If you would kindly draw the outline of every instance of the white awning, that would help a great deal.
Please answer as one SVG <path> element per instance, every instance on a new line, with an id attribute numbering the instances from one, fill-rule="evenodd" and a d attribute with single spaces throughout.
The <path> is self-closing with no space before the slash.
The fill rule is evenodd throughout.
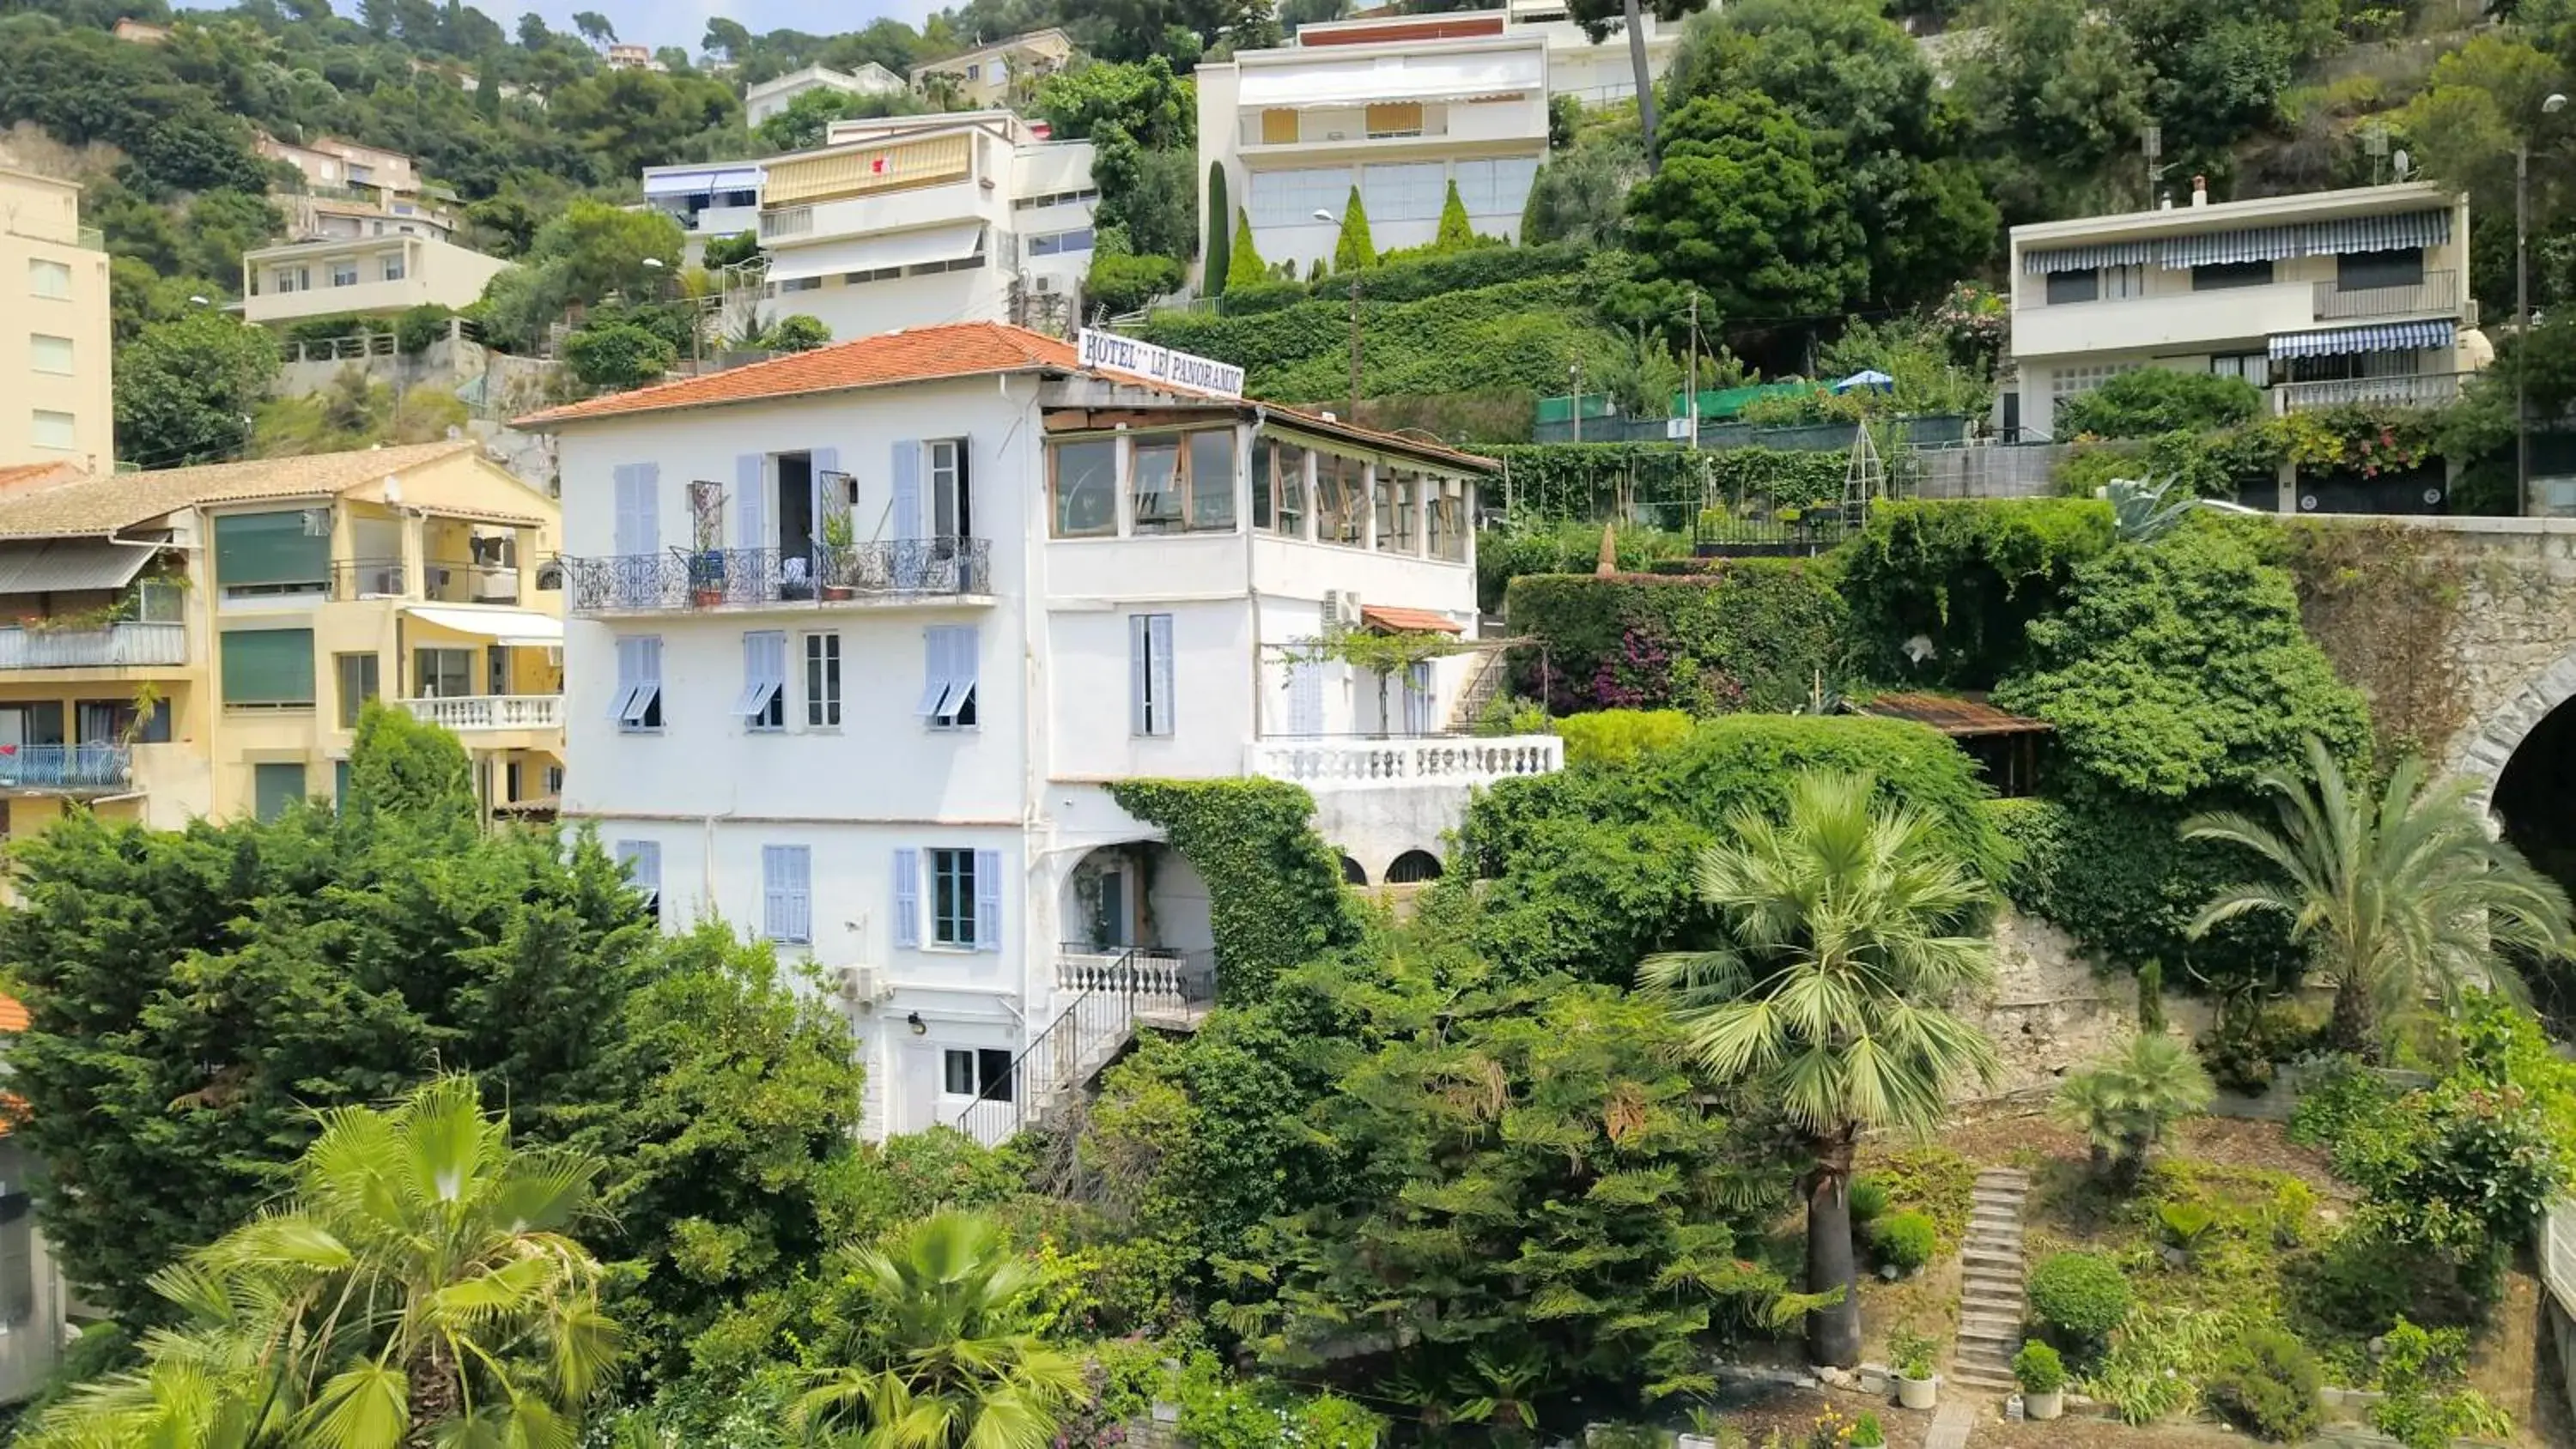
<path id="1" fill-rule="evenodd" d="M 429 624 L 455 632 L 491 638 L 507 647 L 560 647 L 564 640 L 562 620 L 529 610 L 499 607 L 450 607 L 417 605 L 406 607 L 406 613 Z"/>
<path id="2" fill-rule="evenodd" d="M 1397 55 L 1242 68 L 1238 105 L 1247 109 L 1318 107 L 1473 97 L 1531 91 L 1545 88 L 1544 54 L 1534 51 L 1483 51 L 1444 55 Z"/>
<path id="3" fill-rule="evenodd" d="M 982 244 L 983 223 L 972 221 L 908 231 L 885 233 L 818 244 L 772 249 L 766 278 L 773 283 L 957 260 L 974 254 Z"/>
<path id="4" fill-rule="evenodd" d="M 761 189 L 763 178 L 761 169 L 754 167 L 648 173 L 643 179 L 643 191 L 648 197 L 677 196 Z"/>

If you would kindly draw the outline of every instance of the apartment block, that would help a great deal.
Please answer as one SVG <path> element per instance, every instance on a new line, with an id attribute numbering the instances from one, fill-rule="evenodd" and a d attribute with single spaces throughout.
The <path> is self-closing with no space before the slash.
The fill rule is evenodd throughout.
<path id="1" fill-rule="evenodd" d="M 0 811 L 10 834 L 40 829 L 70 802 L 170 829 L 198 816 L 271 815 L 298 798 L 337 799 L 360 705 L 379 698 L 455 730 L 472 755 L 479 796 L 490 813 L 550 811 L 562 770 L 560 589 L 540 566 L 555 548 L 556 506 L 461 442 L 100 476 L 0 496 L 0 617 L 15 621 L 0 629 Z"/>
<path id="2" fill-rule="evenodd" d="M 906 80 L 871 60 L 848 72 L 820 65 L 808 66 L 748 87 L 745 94 L 746 121 L 755 128 L 772 116 L 783 114 L 797 97 L 814 90 L 827 89 L 854 96 L 897 94 L 907 90 Z"/>
<path id="3" fill-rule="evenodd" d="M 2470 220 L 2466 196 L 2431 184 L 2404 183 L 2221 203 L 2196 184 L 2185 206 L 2017 227 L 2011 232 L 2012 352 L 2018 382 L 2003 395 L 2001 422 L 2008 435 L 2051 437 L 2058 406 L 2126 370 L 2161 367 L 2235 375 L 2265 390 L 2269 407 L 2282 413 L 2354 403 L 2436 406 L 2455 400 L 2463 379 L 2487 356 L 2468 282 Z"/>
<path id="4" fill-rule="evenodd" d="M 1472 634 L 1476 620 L 1472 521 L 1484 460 L 1239 395 L 1240 372 L 1092 333 L 1077 346 L 1023 329 L 979 322 L 887 333 L 745 368 L 574 404 L 520 421 L 556 436 L 565 511 L 570 763 L 563 815 L 595 827 L 674 928 L 718 918 L 818 967 L 854 1021 L 868 1070 L 866 1121 L 874 1134 L 950 1124 L 993 1138 L 1052 1108 L 1122 1032 L 1194 1023 L 1216 984 L 1208 889 L 1191 865 L 1111 797 L 1120 779 L 1280 777 L 1306 785 L 1355 882 L 1419 881 L 1439 874 L 1441 839 L 1476 785 L 1559 766 L 1558 740 L 1464 738 L 1449 731 L 1489 657 L 1469 647 L 1386 680 L 1327 659 L 1317 642 L 1343 629 Z"/>
<path id="5" fill-rule="evenodd" d="M 935 78 L 943 77 L 958 101 L 971 108 L 996 108 L 1022 103 L 1036 82 L 1068 65 L 1074 53 L 1073 43 L 1062 29 L 1049 28 L 1005 39 L 958 55 L 912 67 L 909 74 L 914 89 L 927 90 Z"/>
<path id="6" fill-rule="evenodd" d="M 0 309 L 0 468 L 58 466 L 105 470 L 114 459 L 109 310 L 108 257 L 98 231 L 80 224 L 77 184 L 0 167 L 0 295 L 9 299 Z"/>
<path id="7" fill-rule="evenodd" d="M 1093 251 L 1093 148 L 1088 141 L 1054 142 L 1012 112 L 986 112 L 839 121 L 822 149 L 762 161 L 756 226 L 767 257 L 766 290 L 772 312 L 813 314 L 843 340 L 893 329 L 978 321 L 1036 322 L 1066 318 Z M 719 167 L 712 174 L 718 186 L 749 180 L 745 167 Z M 740 190 L 702 193 L 739 203 Z M 700 211 L 702 228 L 719 212 Z"/>
<path id="8" fill-rule="evenodd" d="M 490 279 L 513 264 L 427 236 L 386 235 L 350 240 L 296 242 L 243 253 L 243 316 L 251 322 L 270 326 L 308 317 L 392 313 L 428 303 L 461 308 L 479 299 Z"/>
<path id="9" fill-rule="evenodd" d="M 648 167 L 641 173 L 645 205 L 672 218 L 683 229 L 685 258 L 693 265 L 703 258 L 707 242 L 758 230 L 765 173 L 760 163 L 746 161 Z"/>

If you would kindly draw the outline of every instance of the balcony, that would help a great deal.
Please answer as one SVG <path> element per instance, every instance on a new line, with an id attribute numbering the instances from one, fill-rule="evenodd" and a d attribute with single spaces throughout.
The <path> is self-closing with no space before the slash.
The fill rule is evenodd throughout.
<path id="1" fill-rule="evenodd" d="M 95 742 L 79 744 L 0 744 L 0 791 L 55 792 L 71 793 L 115 791 L 131 787 L 133 779 L 131 746 Z"/>
<path id="2" fill-rule="evenodd" d="M 436 560 L 426 563 L 427 588 L 416 588 L 411 568 L 400 558 L 342 560 L 331 565 L 330 599 L 339 602 L 373 599 L 419 599 L 431 602 L 515 605 L 519 600 L 519 571 L 512 563 L 480 563 L 467 560 Z"/>
<path id="3" fill-rule="evenodd" d="M 570 610 L 576 615 L 646 614 L 704 610 L 924 602 L 980 601 L 991 592 L 989 540 L 969 538 L 940 538 L 801 550 L 735 549 L 565 559 Z"/>
<path id="4" fill-rule="evenodd" d="M 2270 389 L 2276 416 L 2353 405 L 2363 405 L 2429 408 L 2444 406 L 2458 400 L 2464 380 L 2473 374 L 2448 372 L 2279 384 Z"/>
<path id="5" fill-rule="evenodd" d="M 2425 314 L 2454 314 L 2458 305 L 2457 273 L 2449 270 L 2426 271 L 2418 283 L 2393 286 L 2348 288 L 2335 281 L 2316 282 L 2314 290 L 2315 317 L 2318 321 Z"/>
<path id="6" fill-rule="evenodd" d="M 186 627 L 177 623 L 122 622 L 91 627 L 55 628 L 21 626 L 0 628 L 0 670 L 180 666 L 187 662 Z"/>
<path id="7" fill-rule="evenodd" d="M 562 695 L 542 695 L 494 695 L 407 699 L 402 702 L 416 719 L 462 734 L 500 730 L 559 730 L 563 724 Z"/>
<path id="8" fill-rule="evenodd" d="M 1409 785 L 1484 786 L 1504 780 L 1555 773 L 1564 767 L 1563 739 L 1553 735 L 1490 737 L 1443 736 L 1402 739 L 1272 739 L 1257 741 L 1249 748 L 1249 774 L 1292 782 L 1317 790 Z"/>

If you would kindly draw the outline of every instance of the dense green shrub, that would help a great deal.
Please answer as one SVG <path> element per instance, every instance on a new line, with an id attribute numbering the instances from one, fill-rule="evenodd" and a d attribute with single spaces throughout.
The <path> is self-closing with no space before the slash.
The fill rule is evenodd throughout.
<path id="1" fill-rule="evenodd" d="M 1681 710 L 1606 710 L 1570 717 L 1558 724 L 1557 731 L 1564 739 L 1567 764 L 1618 767 L 1631 764 L 1647 752 L 1669 748 L 1687 739 L 1693 728 L 1692 716 Z"/>
<path id="2" fill-rule="evenodd" d="M 1885 1185 L 1873 1177 L 1864 1176 L 1853 1179 L 1848 1190 L 1848 1210 L 1852 1221 L 1856 1227 L 1867 1225 L 1882 1215 L 1888 1206 L 1889 1196 Z"/>
<path id="3" fill-rule="evenodd" d="M 1866 530 L 1837 552 L 1856 658 L 1876 677 L 1970 688 L 1988 688 L 2021 661 L 2027 627 L 2061 605 L 2079 565 L 2107 551 L 2113 539 L 2109 506 L 2094 501 L 2046 500 L 1899 501 L 1874 507 Z"/>
<path id="4" fill-rule="evenodd" d="M 1804 769 L 1823 769 L 1872 774 L 1883 798 L 1931 815 L 1943 840 L 1990 880 L 2000 879 L 2008 852 L 1981 806 L 1989 797 L 1970 760 L 1941 736 L 1918 725 L 1854 716 L 1800 717 L 1742 714 L 1703 720 L 1681 744 L 1647 754 L 1626 768 L 1573 767 L 1554 775 L 1506 782 L 1471 802 L 1445 889 L 1476 890 L 1484 900 L 1476 937 L 1485 953 L 1512 971 L 1626 982 L 1636 959 L 1651 949 L 1706 945 L 1712 923 L 1690 888 L 1694 858 L 1736 808 L 1785 809 L 1788 780 Z"/>
<path id="5" fill-rule="evenodd" d="M 2204 1389 L 2210 1401 L 2236 1425 L 2260 1438 L 2277 1442 L 2297 1442 L 2312 1433 L 2322 1420 L 2320 1390 L 2324 1377 L 2316 1359 L 2294 1335 L 2275 1326 L 2253 1325 L 2240 1332 L 2222 1354 L 2216 1371 Z"/>
<path id="6" fill-rule="evenodd" d="M 1183 278 L 1183 264 L 1166 256 L 1125 254 L 1103 250 L 1095 255 L 1084 280 L 1084 301 L 1116 313 L 1135 311 L 1156 297 L 1177 290 Z"/>
<path id="7" fill-rule="evenodd" d="M 418 354 L 426 351 L 431 345 L 447 336 L 451 319 L 456 315 L 453 309 L 442 304 L 426 303 L 407 309 L 396 317 L 394 327 L 398 350 L 404 354 Z"/>
<path id="8" fill-rule="evenodd" d="M 1596 568 L 1605 525 L 1575 520 L 1548 523 L 1519 523 L 1480 535 L 1477 546 L 1479 608 L 1488 613 L 1501 613 L 1509 581 L 1522 575 L 1590 573 Z M 1617 565 L 1622 572 L 1650 571 L 1659 562 L 1688 556 L 1690 546 L 1688 535 L 1646 528 L 1624 527 L 1611 530 Z"/>
<path id="9" fill-rule="evenodd" d="M 1754 447 L 1705 452 L 1670 443 L 1544 443 L 1478 446 L 1472 450 L 1503 462 L 1505 475 L 1486 484 L 1489 501 L 1507 501 L 1514 515 L 1599 522 L 1643 515 L 1669 527 L 1688 530 L 1705 500 L 1716 499 L 1722 509 L 1736 510 L 1755 499 L 1770 507 L 1807 507 L 1840 499 L 1847 463 L 1844 454 Z"/>
<path id="10" fill-rule="evenodd" d="M 2267 1002 L 2251 996 L 2225 1003 L 2210 1031 L 2199 1038 L 2195 1046 L 2214 1082 L 2223 1090 L 2256 1097 L 2268 1091 L 2276 1078 L 2279 1065 L 2295 1058 L 2316 1040 L 2316 1028 L 2288 1004 Z"/>
<path id="11" fill-rule="evenodd" d="M 2068 1377 L 2062 1358 L 2057 1349 L 2043 1341 L 2034 1339 L 2025 1342 L 2011 1362 L 2017 1384 L 2026 1393 L 2044 1394 L 2061 1390 Z"/>
<path id="12" fill-rule="evenodd" d="M 2306 737 L 2319 737 L 2345 761 L 2364 758 L 2369 740 L 2366 708 L 2358 692 L 2337 679 L 2323 652 L 2303 631 L 2292 579 L 2220 529 L 2187 527 L 2154 546 L 2123 547 L 2074 567 L 2062 611 L 2029 624 L 2026 665 L 1996 685 L 1997 705 L 2047 721 L 2055 730 L 2059 757 L 2088 776 L 2131 797 L 2183 801 L 2210 789 L 2245 789 L 2263 769 L 2302 761 Z"/>
<path id="13" fill-rule="evenodd" d="M 568 335 L 563 345 L 564 360 L 578 379 L 591 386 L 611 389 L 630 388 L 659 379 L 677 360 L 677 351 L 669 341 L 640 326 L 622 322 L 579 329 Z"/>
<path id="14" fill-rule="evenodd" d="M 1812 560 L 1752 558 L 1701 575 L 1527 576 L 1511 581 L 1504 601 L 1511 634 L 1528 641 L 1512 655 L 1512 688 L 1565 715 L 1595 709 L 1680 708 L 1696 714 L 1792 711 L 1810 699 L 1820 677 L 1829 682 L 1842 674 L 1844 609 L 1824 566 Z"/>
<path id="15" fill-rule="evenodd" d="M 1908 1211 L 1885 1216 L 1870 1224 L 1869 1241 L 1873 1255 L 1879 1264 L 1903 1274 L 1910 1274 L 1931 1260 L 1937 1245 L 1935 1225 L 1924 1213 Z"/>
<path id="16" fill-rule="evenodd" d="M 2082 1355 L 2097 1350 L 2128 1315 L 2133 1295 L 2127 1278 L 2110 1258 L 2087 1252 L 2060 1252 L 2042 1261 L 2029 1275 L 2028 1302 L 2033 1319 L 2062 1349 Z"/>
<path id="17" fill-rule="evenodd" d="M 1406 302 L 1537 278 L 1579 273 L 1587 269 L 1589 249 L 1560 244 L 1529 247 L 1484 247 L 1445 253 L 1414 255 L 1362 270 L 1359 275 L 1364 301 Z M 1341 272 L 1317 282 L 1257 282 L 1250 285 L 1230 273 L 1222 310 L 1226 316 L 1246 316 L 1278 310 L 1305 301 L 1339 302 L 1346 307 L 1351 276 Z"/>
<path id="18" fill-rule="evenodd" d="M 2006 896 L 2020 909 L 2044 917 L 2054 917 L 2054 885 L 2062 865 L 2068 826 L 2065 810 L 2055 802 L 2037 797 L 1993 799 L 1987 806 L 1988 816 L 2011 850 L 2011 863 L 2003 884 Z"/>
<path id="19" fill-rule="evenodd" d="M 2098 387 L 2061 404 L 2056 413 L 2056 433 L 2064 439 L 2086 434 L 2104 438 L 2140 438 L 2182 431 L 2201 432 L 2253 421 L 2263 412 L 2264 396 L 2255 386 L 2239 378 L 2210 372 L 2148 367 L 2116 375 Z"/>

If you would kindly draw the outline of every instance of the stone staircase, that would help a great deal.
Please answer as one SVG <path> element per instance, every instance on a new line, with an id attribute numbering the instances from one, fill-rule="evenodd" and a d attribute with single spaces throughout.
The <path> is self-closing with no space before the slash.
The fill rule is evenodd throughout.
<path id="1" fill-rule="evenodd" d="M 1985 1169 L 1975 1179 L 1968 1230 L 1962 1248 L 1962 1294 L 1959 1338 L 1951 1378 L 1963 1390 L 2008 1394 L 2016 1390 L 2010 1362 L 2023 1342 L 2024 1288 L 2023 1208 L 2029 1187 L 2027 1175 L 2016 1169 Z"/>

